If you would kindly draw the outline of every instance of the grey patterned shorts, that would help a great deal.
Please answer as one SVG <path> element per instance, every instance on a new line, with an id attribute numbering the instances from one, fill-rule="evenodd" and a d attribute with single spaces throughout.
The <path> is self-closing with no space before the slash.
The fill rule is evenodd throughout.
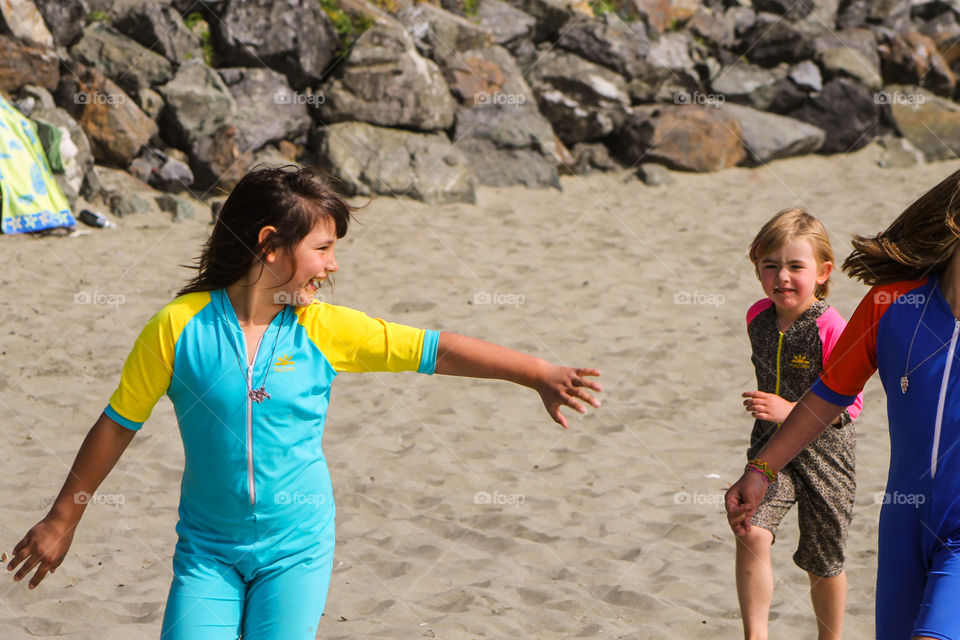
<path id="1" fill-rule="evenodd" d="M 805 571 L 821 577 L 837 576 L 843 569 L 845 543 L 849 525 L 852 519 L 855 491 L 855 431 L 852 423 L 841 428 L 830 427 L 786 466 L 771 485 L 752 518 L 751 524 L 771 531 L 774 535 L 782 519 L 794 503 L 798 504 L 799 544 L 793 558 L 796 565 Z"/>

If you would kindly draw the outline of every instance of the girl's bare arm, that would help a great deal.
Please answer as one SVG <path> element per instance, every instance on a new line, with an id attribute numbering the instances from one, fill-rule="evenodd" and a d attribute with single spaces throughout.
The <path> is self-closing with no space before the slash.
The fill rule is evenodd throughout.
<path id="1" fill-rule="evenodd" d="M 29 531 L 13 550 L 13 556 L 7 567 L 8 572 L 14 570 L 19 564 L 24 563 L 13 579 L 19 581 L 35 568 L 39 567 L 28 585 L 33 589 L 42 581 L 48 572 L 53 572 L 62 562 L 71 544 L 75 529 L 91 497 L 113 467 L 136 433 L 120 425 L 102 413 L 87 435 L 78 452 L 72 467 L 53 505 L 47 515 Z"/>
<path id="2" fill-rule="evenodd" d="M 440 333 L 435 373 L 459 376 L 501 379 L 532 388 L 539 393 L 548 412 L 555 421 L 566 429 L 567 421 L 559 411 L 560 406 L 566 405 L 581 413 L 587 411 L 580 399 L 594 407 L 599 407 L 600 403 L 587 389 L 599 392 L 603 390 L 599 384 L 585 376 L 600 376 L 600 371 L 590 368 L 576 368 L 554 365 L 542 359 L 498 345 L 469 337 L 447 332 Z"/>

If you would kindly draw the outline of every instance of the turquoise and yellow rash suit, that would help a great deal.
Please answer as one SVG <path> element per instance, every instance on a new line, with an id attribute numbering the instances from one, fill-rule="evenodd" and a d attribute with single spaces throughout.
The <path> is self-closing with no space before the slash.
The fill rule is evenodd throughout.
<path id="1" fill-rule="evenodd" d="M 139 430 L 163 394 L 172 399 L 184 446 L 185 466 L 182 480 L 173 581 L 164 618 L 163 640 L 238 638 L 313 638 L 324 606 L 332 565 L 335 511 L 330 478 L 321 443 L 332 381 L 340 371 L 403 371 L 434 372 L 439 333 L 381 321 L 351 309 L 317 302 L 305 307 L 287 307 L 268 325 L 249 369 L 244 336 L 226 292 L 220 290 L 183 295 L 168 304 L 148 322 L 134 345 L 105 414 L 128 429 Z M 248 390 L 263 385 L 271 397 L 258 404 L 248 397 Z"/>

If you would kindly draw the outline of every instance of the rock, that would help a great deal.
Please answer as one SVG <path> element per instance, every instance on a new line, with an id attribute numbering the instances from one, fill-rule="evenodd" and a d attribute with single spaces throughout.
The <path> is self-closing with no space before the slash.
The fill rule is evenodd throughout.
<path id="1" fill-rule="evenodd" d="M 735 42 L 734 21 L 731 13 L 717 15 L 705 7 L 701 7 L 695 14 L 687 27 L 695 37 L 716 47 L 732 48 Z"/>
<path id="2" fill-rule="evenodd" d="M 826 132 L 826 139 L 819 151 L 825 153 L 851 152 L 862 148 L 873 138 L 885 132 L 888 126 L 880 105 L 873 92 L 849 79 L 840 77 L 828 82 L 824 87 L 823 91 L 810 97 L 804 105 L 788 114 L 792 117 L 810 123 Z"/>
<path id="3" fill-rule="evenodd" d="M 620 169 L 620 165 L 613 159 L 608 148 L 600 143 L 577 143 L 570 151 L 572 158 L 568 165 L 572 173 L 579 175 L 584 175 L 598 171 L 614 171 Z"/>
<path id="4" fill-rule="evenodd" d="M 882 61 L 883 77 L 888 83 L 913 85 L 918 84 L 927 88 L 936 93 L 952 97 L 956 84 L 956 77 L 941 56 L 933 40 L 917 31 L 911 31 L 904 34 L 895 35 L 878 47 Z"/>
<path id="5" fill-rule="evenodd" d="M 446 56 L 453 52 L 488 46 L 494 43 L 492 32 L 461 17 L 427 3 L 422 3 L 403 8 L 395 16 L 406 28 L 411 35 L 419 52 L 424 56 L 436 60 L 438 56 Z"/>
<path id="6" fill-rule="evenodd" d="M 873 32 L 867 29 L 854 29 L 843 31 L 836 31 L 818 38 L 815 44 L 817 60 L 823 69 L 827 80 L 840 76 L 850 77 L 870 88 L 879 88 L 882 84 L 880 73 L 880 60 L 877 50 L 876 38 Z"/>
<path id="7" fill-rule="evenodd" d="M 56 47 L 68 47 L 76 41 L 82 32 L 89 9 L 85 0 L 35 0 L 35 5 L 42 15 L 44 22 L 50 30 Z"/>
<path id="8" fill-rule="evenodd" d="M 723 69 L 710 83 L 713 92 L 722 97 L 725 101 L 745 104 L 760 110 L 768 110 L 777 93 L 777 82 L 785 77 L 784 69 L 768 69 L 745 63 L 740 63 Z"/>
<path id="9" fill-rule="evenodd" d="M 204 59 L 200 39 L 187 28 L 178 11 L 172 7 L 157 0 L 149 0 L 131 8 L 113 24 L 118 30 L 152 51 L 179 65 L 190 59 Z"/>
<path id="10" fill-rule="evenodd" d="M 630 79 L 643 76 L 649 67 L 645 61 L 651 50 L 650 43 L 644 31 L 635 23 L 630 24 L 618 19 L 584 20 L 579 16 L 572 19 L 561 28 L 561 35 L 556 45 L 589 61 L 606 67 Z"/>
<path id="11" fill-rule="evenodd" d="M 556 40 L 559 34 L 560 27 L 569 21 L 575 14 L 569 3 L 562 0 L 511 0 L 511 4 L 528 15 L 534 18 L 535 22 L 533 37 L 534 44 L 549 40 Z"/>
<path id="12" fill-rule="evenodd" d="M 814 0 L 754 0 L 753 5 L 756 11 L 761 12 L 766 12 L 785 17 L 787 20 L 794 21 L 800 20 L 810 15 L 813 11 L 815 4 Z"/>
<path id="13" fill-rule="evenodd" d="M 690 21 L 696 13 L 700 3 L 698 0 L 670 0 L 670 24 L 677 28 L 681 27 Z"/>
<path id="14" fill-rule="evenodd" d="M 52 48 L 54 44 L 54 40 L 35 4 L 30 0 L 3 0 L 0 4 L 0 29 L 11 34 L 15 37 L 43 47 Z"/>
<path id="15" fill-rule="evenodd" d="M 907 168 L 924 164 L 924 155 L 906 139 L 889 134 L 876 139 L 883 151 L 877 165 L 883 168 Z"/>
<path id="16" fill-rule="evenodd" d="M 436 63 L 424 58 L 417 52 L 410 35 L 402 26 L 385 21 L 376 23 L 354 46 L 349 56 L 324 91 L 325 100 L 320 106 L 320 118 L 327 123 L 351 120 L 358 120 L 378 125 L 429 131 L 449 128 L 453 123 L 456 104 Z"/>
<path id="17" fill-rule="evenodd" d="M 191 60 L 181 66 L 172 80 L 158 89 L 166 104 L 161 120 L 164 126 L 164 137 L 177 148 L 188 150 L 196 140 L 208 136 L 234 116 L 236 112 L 236 105 L 232 95 L 217 73 L 199 60 Z"/>
<path id="18" fill-rule="evenodd" d="M 953 102 L 936 96 L 930 92 L 916 87 L 892 85 L 885 88 L 884 94 L 889 105 L 894 122 L 901 134 L 931 162 L 956 158 L 960 153 L 960 105 Z"/>
<path id="19" fill-rule="evenodd" d="M 945 63 L 956 73 L 957 64 L 960 59 L 960 25 L 952 12 L 945 12 L 926 22 L 919 28 L 920 32 L 933 40 Z"/>
<path id="20" fill-rule="evenodd" d="M 628 13 L 640 17 L 646 26 L 650 35 L 659 35 L 665 32 L 670 26 L 670 0 L 628 0 L 629 7 Z"/>
<path id="21" fill-rule="evenodd" d="M 734 166 L 747 157 L 741 141 L 742 133 L 739 121 L 733 116 L 715 107 L 660 105 L 648 107 L 636 107 L 624 126 L 619 132 L 614 143 L 614 151 L 620 160 L 629 166 L 644 160 L 661 163 L 673 169 L 698 172 L 715 171 Z"/>
<path id="22" fill-rule="evenodd" d="M 156 202 L 160 209 L 171 214 L 173 222 L 179 222 L 189 219 L 197 219 L 203 217 L 207 211 L 207 206 L 195 199 L 184 195 L 177 195 L 169 193 L 156 195 Z"/>
<path id="23" fill-rule="evenodd" d="M 192 142 L 190 152 L 190 165 L 193 172 L 196 188 L 205 190 L 205 195 L 215 189 L 228 194 L 244 175 L 246 169 L 253 161 L 253 154 L 246 148 L 242 146 L 242 137 L 235 126 L 224 123 L 209 135 L 197 138 Z"/>
<path id="24" fill-rule="evenodd" d="M 236 125 L 244 147 L 254 152 L 269 143 L 284 139 L 299 140 L 304 143 L 311 124 L 308 106 L 309 98 L 316 98 L 312 102 L 317 103 L 324 97 L 319 94 L 307 94 L 292 91 L 286 83 L 286 78 L 280 73 L 265 68 L 226 68 L 217 70 L 234 99 L 236 108 L 230 122 Z"/>
<path id="25" fill-rule="evenodd" d="M 164 105 L 163 98 L 157 92 L 147 88 L 142 88 L 137 93 L 136 99 L 139 107 L 154 121 L 158 120 L 162 112 Z"/>
<path id="26" fill-rule="evenodd" d="M 52 91 L 59 85 L 59 59 L 53 50 L 30 44 L 21 43 L 7 36 L 0 35 L 0 89 L 10 94 L 16 93 L 20 88 L 30 84 L 38 85 Z"/>
<path id="27" fill-rule="evenodd" d="M 369 195 L 373 193 L 394 196 L 406 196 L 434 204 L 450 202 L 475 202 L 475 175 L 461 152 L 441 133 L 426 134 L 372 126 L 366 123 L 348 122 L 333 124 L 316 130 L 319 155 L 322 163 L 340 182 L 349 195 Z"/>
<path id="28" fill-rule="evenodd" d="M 445 77 L 452 93 L 463 104 L 467 105 L 493 103 L 494 99 L 506 101 L 506 96 L 511 96 L 511 102 L 516 103 L 520 100 L 526 101 L 527 95 L 520 98 L 503 89 L 506 79 L 501 68 L 496 62 L 467 54 L 455 54 L 442 61 Z"/>
<path id="29" fill-rule="evenodd" d="M 232 65 L 249 67 L 266 66 L 285 75 L 294 88 L 300 89 L 318 84 L 340 43 L 336 30 L 332 22 L 316 0 L 286 0 L 282 2 L 271 0 L 233 0 L 223 3 L 208 3 L 220 19 L 211 23 L 213 40 L 220 55 Z"/>
<path id="30" fill-rule="evenodd" d="M 458 112 L 453 140 L 456 147 L 462 152 L 473 169 L 479 183 L 484 185 L 495 186 L 560 187 L 552 130 L 549 124 L 532 105 L 503 105 L 492 104 L 461 108 Z"/>
<path id="31" fill-rule="evenodd" d="M 161 213 L 156 198 L 161 194 L 150 187 L 145 183 L 121 170 L 98 166 L 97 171 L 100 177 L 101 183 L 100 195 L 112 214 L 120 217 L 134 214 L 151 213 Z"/>
<path id="32" fill-rule="evenodd" d="M 895 32 L 899 32 L 909 25 L 911 0 L 856 0 L 855 4 L 866 3 L 866 22 L 870 24 L 883 25 Z"/>
<path id="33" fill-rule="evenodd" d="M 128 166 L 128 171 L 142 181 L 161 191 L 170 192 L 177 192 L 188 190 L 194 181 L 193 173 L 187 164 L 157 149 L 146 149 Z"/>
<path id="34" fill-rule="evenodd" d="M 618 128 L 626 117 L 630 102 L 626 86 L 621 77 L 608 69 L 587 61 L 573 54 L 555 50 L 544 55 L 540 62 L 529 75 L 541 112 L 550 122 L 559 138 L 568 146 L 579 142 L 599 139 L 608 135 Z"/>
<path id="35" fill-rule="evenodd" d="M 76 65 L 72 76 L 64 76 L 57 90 L 58 102 L 76 119 L 89 139 L 93 156 L 97 161 L 112 163 L 125 167 L 158 133 L 157 123 L 147 116 L 125 92 L 111 80 L 95 69 Z"/>
<path id="36" fill-rule="evenodd" d="M 794 82 L 786 78 L 777 81 L 772 87 L 773 98 L 766 110 L 778 114 L 786 115 L 799 108 L 805 104 L 810 93 L 804 89 L 797 86 Z"/>
<path id="37" fill-rule="evenodd" d="M 641 103 L 656 102 L 676 102 L 679 96 L 701 92 L 701 81 L 691 54 L 693 43 L 691 35 L 687 32 L 665 33 L 651 45 L 649 54 L 644 63 L 645 69 L 640 76 L 630 81 L 629 92 L 633 101 Z"/>
<path id="38" fill-rule="evenodd" d="M 798 88 L 808 91 L 818 91 L 822 90 L 823 84 L 822 76 L 819 67 L 811 61 L 807 60 L 794 65 L 789 72 L 788 76 Z"/>
<path id="39" fill-rule="evenodd" d="M 674 183 L 675 179 L 666 168 L 661 165 L 650 163 L 643 163 L 638 166 L 636 172 L 637 177 L 645 184 L 649 186 L 666 186 Z"/>
<path id="40" fill-rule="evenodd" d="M 536 20 L 531 16 L 500 0 L 479 0 L 477 4 L 478 17 L 482 26 L 491 32 L 495 43 L 505 47 L 509 47 L 521 40 L 527 40 L 533 37 Z"/>
<path id="41" fill-rule="evenodd" d="M 764 112 L 740 105 L 726 103 L 719 108 L 736 117 L 742 128 L 743 142 L 749 161 L 754 164 L 763 164 L 776 159 L 809 154 L 818 151 L 827 136 L 823 130 L 804 122 L 783 116 Z"/>
<path id="42" fill-rule="evenodd" d="M 149 50 L 105 23 L 97 21 L 84 28 L 81 38 L 70 50 L 71 55 L 83 63 L 96 69 L 118 84 L 125 92 L 133 94 L 143 88 L 148 88 L 169 81 L 173 74 L 172 65 L 167 59 Z"/>
<path id="43" fill-rule="evenodd" d="M 759 13 L 755 23 L 744 33 L 740 43 L 740 52 L 748 58 L 750 62 L 764 66 L 772 67 L 784 62 L 792 64 L 812 57 L 814 52 L 811 34 L 807 33 L 800 25 L 792 23 L 772 14 Z"/>

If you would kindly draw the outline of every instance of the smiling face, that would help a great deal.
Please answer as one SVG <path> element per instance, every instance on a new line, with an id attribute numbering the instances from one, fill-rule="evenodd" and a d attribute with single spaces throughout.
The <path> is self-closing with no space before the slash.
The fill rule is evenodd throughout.
<path id="1" fill-rule="evenodd" d="M 296 306 L 306 306 L 314 301 L 316 293 L 328 279 L 329 275 L 338 269 L 334 249 L 337 239 L 335 224 L 331 218 L 323 217 L 303 239 L 292 252 L 280 250 L 270 253 L 266 257 L 270 272 L 276 280 L 274 300 Z"/>
<path id="2" fill-rule="evenodd" d="M 779 310 L 800 314 L 816 301 L 815 293 L 817 285 L 822 284 L 828 279 L 832 268 L 832 263 L 826 262 L 818 264 L 811 243 L 805 239 L 791 239 L 775 250 L 761 257 L 757 264 L 758 273 L 764 293 L 771 299 Z"/>

